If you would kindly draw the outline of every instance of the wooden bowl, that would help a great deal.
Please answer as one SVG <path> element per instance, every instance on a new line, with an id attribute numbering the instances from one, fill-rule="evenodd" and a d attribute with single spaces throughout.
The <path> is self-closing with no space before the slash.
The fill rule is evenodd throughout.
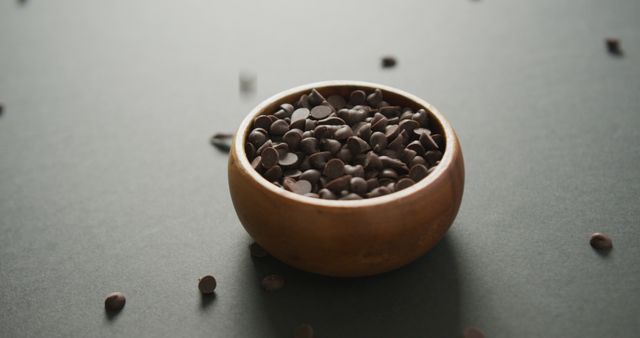
<path id="1" fill-rule="evenodd" d="M 231 148 L 228 166 L 228 176 L 230 192 L 235 209 L 243 226 L 253 239 L 276 258 L 290 265 L 303 270 L 324 275 L 350 277 L 372 275 L 392 270 L 407 264 L 424 254 L 440 240 L 453 222 L 461 203 L 464 184 L 464 166 L 462 153 L 456 133 L 445 118 L 429 103 L 409 93 L 383 85 L 353 81 L 328 81 L 304 85 L 284 91 L 262 102 L 244 119 L 237 132 Z M 293 103 L 303 94 L 308 93 L 314 87 L 325 97 L 335 94 L 347 95 L 356 88 L 369 92 L 380 87 L 386 100 L 392 104 L 416 109 L 423 108 L 429 112 L 432 130 L 443 135 L 446 143 L 442 159 L 436 170 L 425 178 L 409 188 L 384 196 L 360 200 L 326 200 L 299 195 L 277 187 L 265 179 L 252 168 L 246 156 L 244 146 L 254 118 L 262 114 L 272 114 L 281 103 Z"/>

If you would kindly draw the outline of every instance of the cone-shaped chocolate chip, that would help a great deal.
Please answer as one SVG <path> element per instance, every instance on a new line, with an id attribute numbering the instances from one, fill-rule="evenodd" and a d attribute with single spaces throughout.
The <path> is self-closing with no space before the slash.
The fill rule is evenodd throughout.
<path id="1" fill-rule="evenodd" d="M 590 244 L 594 249 L 601 250 L 609 250 L 613 247 L 611 238 L 605 234 L 601 233 L 594 233 L 593 235 L 592 233 L 590 240 Z"/>
<path id="2" fill-rule="evenodd" d="M 303 138 L 300 142 L 299 147 L 303 152 L 307 154 L 311 154 L 317 152 L 318 150 L 318 141 L 316 138 L 310 137 L 306 137 L 308 138 Z"/>
<path id="3" fill-rule="evenodd" d="M 408 144 L 406 148 L 412 150 L 418 154 L 424 154 L 425 152 L 425 150 L 420 141 L 416 140 Z"/>
<path id="4" fill-rule="evenodd" d="M 412 166 L 409 172 L 409 176 L 413 181 L 417 182 L 421 180 L 427 176 L 428 174 L 428 169 L 425 165 L 419 164 L 415 164 L 417 165 Z"/>
<path id="5" fill-rule="evenodd" d="M 415 183 L 412 179 L 408 178 L 403 178 L 399 180 L 398 181 L 395 186 L 395 190 L 398 191 L 405 189 L 415 184 Z"/>
<path id="6" fill-rule="evenodd" d="M 266 134 L 255 129 L 249 133 L 248 141 L 255 145 L 253 146 L 259 147 L 267 141 L 267 137 Z"/>
<path id="7" fill-rule="evenodd" d="M 388 118 L 399 117 L 399 116 L 401 112 L 400 107 L 396 106 L 387 106 L 379 108 L 379 113 L 380 113 Z"/>
<path id="8" fill-rule="evenodd" d="M 438 145 L 437 144 L 433 139 L 431 135 L 424 133 L 419 136 L 419 140 L 425 149 L 426 150 L 435 150 L 439 149 Z"/>
<path id="9" fill-rule="evenodd" d="M 254 122 L 253 127 L 256 128 L 262 128 L 268 131 L 272 123 L 271 119 L 268 116 L 264 115 L 260 115 L 254 119 Z"/>
<path id="10" fill-rule="evenodd" d="M 276 165 L 266 170 L 263 175 L 267 180 L 272 181 L 277 180 L 281 178 L 283 173 L 281 167 L 277 165 Z"/>
<path id="11" fill-rule="evenodd" d="M 346 102 L 344 98 L 340 95 L 332 95 L 327 98 L 327 102 L 337 111 L 341 109 L 346 106 Z"/>
<path id="12" fill-rule="evenodd" d="M 319 193 L 320 198 L 324 199 L 333 200 L 337 199 L 337 196 L 332 192 L 328 189 L 324 188 L 326 189 L 323 189 L 319 190 L 318 195 Z"/>
<path id="13" fill-rule="evenodd" d="M 368 152 L 364 162 L 364 167 L 367 169 L 382 169 L 383 166 L 378 155 L 373 152 Z"/>
<path id="14" fill-rule="evenodd" d="M 419 126 L 418 122 L 408 119 L 409 120 L 404 120 L 400 121 L 399 126 L 399 127 L 401 130 L 405 130 L 408 134 L 411 134 L 414 130 L 418 128 Z"/>
<path id="15" fill-rule="evenodd" d="M 404 140 L 405 142 L 404 132 L 398 135 L 389 143 L 387 147 L 391 150 L 397 152 L 401 151 L 404 147 Z"/>
<path id="16" fill-rule="evenodd" d="M 371 133 L 372 135 L 371 124 L 369 123 L 364 123 L 357 129 L 356 136 L 360 137 L 361 139 L 366 140 L 370 139 Z"/>
<path id="17" fill-rule="evenodd" d="M 365 103 L 366 99 L 366 94 L 364 91 L 360 90 L 355 90 L 351 93 L 350 97 L 349 102 L 352 105 L 361 105 Z"/>
<path id="18" fill-rule="evenodd" d="M 283 139 L 284 143 L 285 141 L 289 147 L 289 149 L 293 150 L 297 149 L 300 142 L 302 138 L 302 131 L 298 129 L 293 129 L 284 134 Z"/>
<path id="19" fill-rule="evenodd" d="M 299 108 L 303 108 L 301 107 L 307 108 L 311 108 L 311 106 L 308 100 L 308 95 L 303 93 L 296 103 L 296 106 Z"/>
<path id="20" fill-rule="evenodd" d="M 413 130 L 413 133 L 417 135 L 418 137 L 423 134 L 427 134 L 431 135 L 431 130 L 430 130 L 426 128 L 417 128 Z"/>
<path id="21" fill-rule="evenodd" d="M 357 194 L 353 193 L 348 193 L 348 194 L 341 197 L 340 196 L 340 200 L 360 200 L 363 198 Z"/>
<path id="22" fill-rule="evenodd" d="M 377 178 L 371 178 L 366 180 L 367 187 L 367 191 L 370 191 L 378 187 L 379 187 L 379 182 Z"/>
<path id="23" fill-rule="evenodd" d="M 291 152 L 287 152 L 279 157 L 278 165 L 285 167 L 289 167 L 294 165 L 298 162 L 299 158 L 296 154 Z"/>
<path id="24" fill-rule="evenodd" d="M 383 169 L 380 176 L 383 178 L 389 178 L 394 180 L 398 179 L 398 175 L 393 169 L 385 168 L 387 169 Z"/>
<path id="25" fill-rule="evenodd" d="M 271 135 L 278 136 L 284 135 L 289 129 L 289 127 L 288 123 L 284 120 L 278 120 L 271 124 L 271 125 L 269 130 Z"/>
<path id="26" fill-rule="evenodd" d="M 285 189 L 286 189 L 297 194 L 303 195 L 311 192 L 312 190 L 312 184 L 308 181 L 304 180 L 300 180 L 296 181 L 292 179 L 290 180 L 286 179 L 284 185 Z"/>
<path id="27" fill-rule="evenodd" d="M 345 147 L 341 148 L 336 155 L 336 157 L 341 159 L 342 161 L 346 163 L 351 161 L 353 157 L 353 155 L 349 149 Z"/>
<path id="28" fill-rule="evenodd" d="M 332 153 L 325 151 L 321 152 L 317 152 L 309 156 L 309 162 L 312 167 L 319 170 L 323 170 L 326 163 L 330 157 Z"/>
<path id="29" fill-rule="evenodd" d="M 437 151 L 427 151 L 424 156 L 428 163 L 432 166 L 436 165 L 436 162 L 440 160 L 442 158 L 442 154 L 441 152 L 436 150 Z"/>
<path id="30" fill-rule="evenodd" d="M 360 195 L 364 195 L 367 191 L 367 182 L 361 177 L 353 177 L 350 181 L 350 187 L 352 192 L 357 194 Z"/>
<path id="31" fill-rule="evenodd" d="M 406 120 L 407 119 L 411 119 L 413 115 L 413 112 L 409 110 L 404 110 L 400 116 L 400 121 Z"/>
<path id="32" fill-rule="evenodd" d="M 328 161 L 327 162 L 325 166 L 323 171 L 323 175 L 328 179 L 331 180 L 338 177 L 343 175 L 345 171 L 345 164 L 339 159 L 335 158 Z"/>
<path id="33" fill-rule="evenodd" d="M 334 117 L 330 117 L 317 121 L 318 125 L 345 125 L 346 123 L 344 120 L 336 116 L 332 116 Z"/>
<path id="34" fill-rule="evenodd" d="M 289 148 L 287 144 L 283 142 L 282 143 L 278 143 L 273 145 L 273 148 L 276 149 L 279 155 L 279 158 L 282 158 L 285 154 L 289 152 Z"/>
<path id="35" fill-rule="evenodd" d="M 375 132 L 371 134 L 370 140 L 370 144 L 374 151 L 378 152 L 386 148 L 387 146 L 387 137 L 381 132 Z"/>
<path id="36" fill-rule="evenodd" d="M 400 160 L 391 158 L 387 156 L 379 156 L 379 158 L 384 168 L 391 168 L 395 170 L 408 171 L 408 167 L 401 161 Z"/>
<path id="37" fill-rule="evenodd" d="M 376 88 L 374 91 L 374 92 L 367 96 L 367 103 L 368 103 L 372 106 L 377 106 L 383 99 L 383 95 L 380 89 Z"/>
<path id="38" fill-rule="evenodd" d="M 346 125 L 345 125 L 336 130 L 334 134 L 335 139 L 339 141 L 343 141 L 354 135 L 352 128 Z"/>
<path id="39" fill-rule="evenodd" d="M 284 103 L 280 105 L 280 108 L 284 110 L 290 114 L 292 114 L 295 109 L 294 110 L 294 106 L 288 103 Z"/>
<path id="40" fill-rule="evenodd" d="M 325 99 L 314 87 L 314 90 L 313 88 L 308 96 L 308 101 L 312 106 L 316 106 L 321 104 L 321 103 L 325 101 Z"/>
<path id="41" fill-rule="evenodd" d="M 427 127 L 428 125 L 428 113 L 423 109 L 419 109 L 412 117 L 412 119 L 418 123 L 420 127 Z"/>
<path id="42" fill-rule="evenodd" d="M 423 165 L 428 166 L 427 161 L 421 156 L 417 156 L 413 158 L 409 165 L 410 168 L 418 164 L 422 164 Z"/>
<path id="43" fill-rule="evenodd" d="M 318 181 L 321 175 L 320 171 L 315 169 L 308 169 L 301 174 L 299 178 L 301 180 L 305 180 L 315 185 Z"/>
<path id="44" fill-rule="evenodd" d="M 264 144 L 257 148 L 257 154 L 259 154 L 260 155 L 264 150 L 268 148 L 272 148 L 273 147 L 273 143 L 271 140 L 267 140 Z"/>
<path id="45" fill-rule="evenodd" d="M 262 163 L 261 163 L 264 168 L 270 168 L 277 164 L 279 157 L 277 150 L 272 147 L 267 147 L 267 148 L 263 150 L 260 154 L 262 158 Z"/>
<path id="46" fill-rule="evenodd" d="M 310 110 L 306 108 L 298 108 L 292 113 L 291 118 L 292 123 L 293 123 L 299 120 L 304 120 L 308 118 L 310 114 Z"/>
<path id="47" fill-rule="evenodd" d="M 363 153 L 371 149 L 371 148 L 367 142 L 356 136 L 351 136 L 347 141 L 347 145 L 349 149 L 354 155 L 357 154 Z"/>
<path id="48" fill-rule="evenodd" d="M 358 164 L 358 165 L 351 166 L 353 165 L 345 165 L 344 168 L 344 173 L 353 177 L 364 177 L 365 171 L 364 172 L 364 167 L 362 165 Z"/>
<path id="49" fill-rule="evenodd" d="M 444 137 L 440 134 L 434 134 L 430 136 L 432 137 L 432 139 L 437 145 L 439 150 L 445 149 L 444 148 Z"/>
<path id="50" fill-rule="evenodd" d="M 390 125 L 385 128 L 385 136 L 386 136 L 388 140 L 393 140 L 399 135 L 400 131 L 401 131 L 397 125 Z"/>
<path id="51" fill-rule="evenodd" d="M 296 169 L 289 169 L 285 171 L 284 170 L 283 175 L 284 177 L 288 177 L 290 178 L 297 179 L 301 176 L 302 172 L 300 170 Z"/>
<path id="52" fill-rule="evenodd" d="M 321 120 L 327 118 L 332 112 L 333 114 L 333 109 L 331 106 L 327 105 L 318 105 L 313 108 L 312 108 L 310 113 L 311 117 L 317 120 Z"/>
<path id="53" fill-rule="evenodd" d="M 352 177 L 349 175 L 345 175 L 332 180 L 328 182 L 325 186 L 325 188 L 335 193 L 339 193 L 343 190 L 348 190 L 349 188 L 349 184 Z"/>
<path id="54" fill-rule="evenodd" d="M 409 165 L 415 156 L 416 156 L 416 152 L 410 149 L 406 148 L 399 153 L 398 158 L 399 159 L 406 164 Z"/>
<path id="55" fill-rule="evenodd" d="M 245 145 L 245 151 L 247 155 L 247 156 L 250 161 L 254 159 L 256 154 L 256 150 L 255 146 L 251 143 L 247 142 Z"/>
<path id="56" fill-rule="evenodd" d="M 342 145 L 339 141 L 332 139 L 327 139 L 323 141 L 322 145 L 322 149 L 326 151 L 328 151 L 332 154 L 336 154 L 341 149 Z"/>
<path id="57" fill-rule="evenodd" d="M 125 305 L 126 301 L 126 299 L 123 293 L 119 292 L 115 292 L 108 294 L 105 298 L 105 309 L 109 312 L 117 312 L 121 310 Z"/>
<path id="58" fill-rule="evenodd" d="M 213 294 L 217 286 L 217 282 L 215 278 L 211 275 L 207 275 L 199 279 L 198 287 L 201 293 L 204 294 Z"/>

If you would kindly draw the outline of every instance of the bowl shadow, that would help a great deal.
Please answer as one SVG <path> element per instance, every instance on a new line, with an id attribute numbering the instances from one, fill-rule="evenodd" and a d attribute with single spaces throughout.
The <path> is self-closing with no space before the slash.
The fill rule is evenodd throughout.
<path id="1" fill-rule="evenodd" d="M 427 336 L 444 337 L 455 337 L 460 335 L 460 288 L 453 239 L 446 235 L 441 242 L 424 256 L 405 267 L 377 276 L 358 278 L 332 278 L 304 272 L 288 266 L 271 257 L 253 260 L 254 269 L 247 269 L 254 279 L 260 280 L 265 274 L 278 273 L 286 279 L 284 288 L 275 292 L 261 292 L 255 301 L 274 332 L 280 337 L 290 336 L 295 328 L 302 323 L 308 323 L 314 327 L 318 337 L 423 337 Z"/>

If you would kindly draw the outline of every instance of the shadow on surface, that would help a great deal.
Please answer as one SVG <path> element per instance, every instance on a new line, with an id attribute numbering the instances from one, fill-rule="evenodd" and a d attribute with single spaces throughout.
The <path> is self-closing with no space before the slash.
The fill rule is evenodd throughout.
<path id="1" fill-rule="evenodd" d="M 105 310 L 105 322 L 106 322 L 110 323 L 115 321 L 118 317 L 121 311 L 113 311 Z"/>
<path id="2" fill-rule="evenodd" d="M 214 302 L 216 298 L 216 294 L 214 293 L 212 294 L 201 294 L 200 296 L 201 298 L 200 307 L 202 311 L 206 311 L 209 306 Z"/>
<path id="3" fill-rule="evenodd" d="M 372 277 L 346 279 L 325 277 L 308 273 L 289 267 L 273 258 L 254 259 L 255 270 L 249 270 L 257 280 L 270 273 L 279 273 L 286 278 L 284 289 L 271 293 L 263 291 L 256 300 L 258 307 L 262 306 L 264 316 L 280 336 L 289 336 L 300 323 L 310 323 L 320 337 L 447 337 L 457 337 L 460 333 L 460 305 L 459 279 L 452 240 L 446 236 L 432 251 L 406 267 L 384 274 Z"/>

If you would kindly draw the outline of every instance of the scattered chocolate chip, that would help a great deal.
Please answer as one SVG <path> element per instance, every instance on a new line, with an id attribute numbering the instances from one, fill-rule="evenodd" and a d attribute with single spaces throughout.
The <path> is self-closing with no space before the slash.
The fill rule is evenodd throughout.
<path id="1" fill-rule="evenodd" d="M 229 152 L 231 147 L 230 143 L 232 138 L 233 138 L 233 134 L 223 133 L 215 133 L 210 139 L 210 143 L 219 150 L 225 152 Z M 0 116 L 1 114 L 1 107 L 0 109 Z"/>
<path id="2" fill-rule="evenodd" d="M 206 276 L 200 278 L 198 283 L 198 287 L 201 293 L 206 295 L 207 294 L 212 294 L 215 290 L 217 286 L 217 282 L 215 278 L 214 277 L 210 275 L 206 275 Z"/>
<path id="3" fill-rule="evenodd" d="M 397 62 L 396 58 L 392 56 L 383 56 L 381 60 L 381 64 L 382 68 L 392 68 L 396 66 Z"/>
<path id="4" fill-rule="evenodd" d="M 256 80 L 257 78 L 255 74 L 246 72 L 242 72 L 239 76 L 239 89 L 241 93 L 242 94 L 247 95 L 254 94 L 256 90 Z"/>
<path id="5" fill-rule="evenodd" d="M 126 300 L 125 296 L 123 293 L 119 292 L 115 292 L 108 294 L 105 299 L 105 309 L 110 312 L 117 312 L 121 310 L 125 306 Z"/>
<path id="6" fill-rule="evenodd" d="M 599 250 L 608 250 L 612 249 L 612 241 L 610 237 L 605 234 L 601 233 L 593 233 L 590 238 L 590 244 L 594 249 Z"/>
<path id="7" fill-rule="evenodd" d="M 620 47 L 620 40 L 616 38 L 607 38 L 605 41 L 608 53 L 612 55 L 617 56 L 621 56 L 623 53 Z"/>
<path id="8" fill-rule="evenodd" d="M 284 285 L 284 279 L 282 276 L 275 274 L 265 276 L 262 280 L 261 283 L 262 288 L 267 291 L 275 291 L 281 289 Z"/>

